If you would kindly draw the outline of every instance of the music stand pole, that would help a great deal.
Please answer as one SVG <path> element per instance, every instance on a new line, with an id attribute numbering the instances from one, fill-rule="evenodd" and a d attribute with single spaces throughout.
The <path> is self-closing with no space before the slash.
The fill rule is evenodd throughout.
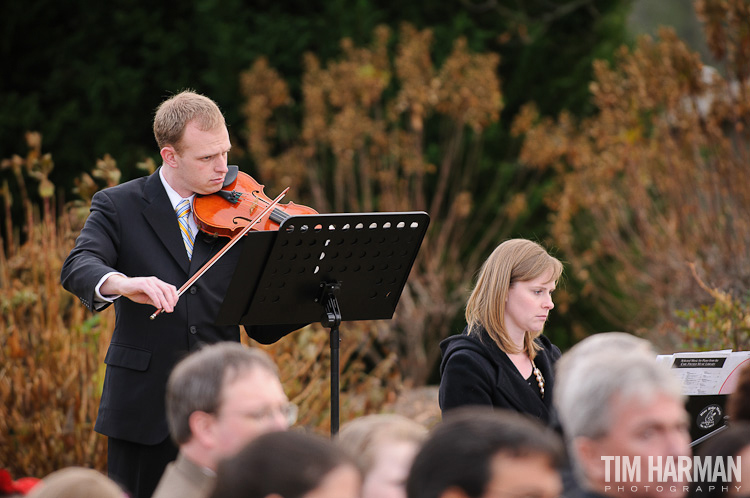
<path id="1" fill-rule="evenodd" d="M 325 327 L 330 328 L 330 348 L 331 356 L 330 371 L 331 377 L 330 382 L 331 404 L 330 427 L 331 436 L 337 434 L 339 429 L 339 387 L 340 367 L 339 363 L 340 355 L 340 335 L 339 326 L 341 322 L 341 314 L 338 303 L 337 296 L 341 287 L 338 282 L 321 284 L 322 290 L 320 301 L 324 304 L 325 309 L 320 323 Z"/>

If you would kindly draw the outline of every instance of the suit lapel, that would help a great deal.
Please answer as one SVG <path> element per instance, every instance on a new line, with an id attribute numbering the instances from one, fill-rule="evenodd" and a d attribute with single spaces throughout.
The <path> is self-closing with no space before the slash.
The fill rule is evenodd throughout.
<path id="1" fill-rule="evenodd" d="M 192 258 L 190 261 L 189 269 L 189 273 L 191 276 L 206 264 L 210 258 L 217 252 L 213 249 L 216 247 L 219 237 L 211 236 L 199 231 L 196 235 Z M 225 237 L 224 240 L 228 240 Z"/>
<path id="2" fill-rule="evenodd" d="M 144 198 L 147 204 L 143 212 L 144 218 L 167 249 L 170 254 L 177 262 L 187 275 L 189 271 L 190 264 L 180 231 L 177 218 L 157 171 L 148 178 L 144 188 Z"/>

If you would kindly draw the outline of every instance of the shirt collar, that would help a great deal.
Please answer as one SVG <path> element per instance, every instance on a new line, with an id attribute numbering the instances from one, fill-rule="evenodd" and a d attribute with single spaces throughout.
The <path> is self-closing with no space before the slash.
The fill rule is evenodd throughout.
<path id="1" fill-rule="evenodd" d="M 168 196 L 174 210 L 176 210 L 177 206 L 183 199 L 169 184 L 165 178 L 163 174 L 163 170 L 164 166 L 159 168 L 159 176 Z M 187 198 L 190 202 L 192 208 L 192 203 L 195 196 L 195 193 Z"/>

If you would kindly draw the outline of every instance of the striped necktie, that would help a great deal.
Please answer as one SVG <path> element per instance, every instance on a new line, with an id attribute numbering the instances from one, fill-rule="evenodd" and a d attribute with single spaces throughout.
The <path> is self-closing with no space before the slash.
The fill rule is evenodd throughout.
<path id="1" fill-rule="evenodd" d="M 189 216 L 191 212 L 191 208 L 189 199 L 183 199 L 177 206 L 176 211 L 182 236 L 187 252 L 189 260 L 191 259 L 193 250 L 194 240 L 194 236 L 190 228 L 189 221 Z"/>

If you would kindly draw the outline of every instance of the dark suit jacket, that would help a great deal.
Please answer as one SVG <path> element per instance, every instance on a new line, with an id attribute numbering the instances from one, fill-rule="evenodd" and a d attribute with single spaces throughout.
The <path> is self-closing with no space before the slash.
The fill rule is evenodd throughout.
<path id="1" fill-rule="evenodd" d="M 108 436 L 143 444 L 157 444 L 169 435 L 165 414 L 165 388 L 170 371 L 176 362 L 204 343 L 240 339 L 238 326 L 218 327 L 214 322 L 241 250 L 242 240 L 230 250 L 181 297 L 173 313 L 163 313 L 154 320 L 148 319 L 154 310 L 154 306 L 138 304 L 126 298 L 115 300 L 116 320 L 115 327 L 105 360 L 107 367 L 95 430 Z M 213 238 L 201 233 L 197 234 L 192 260 L 188 259 L 178 226 L 177 218 L 158 173 L 97 192 L 93 198 L 90 215 L 62 269 L 61 284 L 93 311 L 96 284 L 107 272 L 118 271 L 130 277 L 153 275 L 178 288 L 230 239 L 223 237 Z M 267 328 L 247 330 L 249 336 L 264 343 L 272 343 L 294 328 Z"/>
<path id="2" fill-rule="evenodd" d="M 483 328 L 478 336 L 463 334 L 452 336 L 441 342 L 442 359 L 440 367 L 441 379 L 439 390 L 439 402 L 442 411 L 466 405 L 482 405 L 506 409 L 530 415 L 550 425 L 556 424 L 556 418 L 553 413 L 552 400 L 554 377 L 553 365 L 562 353 L 543 335 L 535 340 L 543 348 L 538 353 L 534 361 L 545 379 L 545 396 L 541 398 L 535 380 L 532 387 L 521 375 L 511 360 L 492 340 Z"/>

